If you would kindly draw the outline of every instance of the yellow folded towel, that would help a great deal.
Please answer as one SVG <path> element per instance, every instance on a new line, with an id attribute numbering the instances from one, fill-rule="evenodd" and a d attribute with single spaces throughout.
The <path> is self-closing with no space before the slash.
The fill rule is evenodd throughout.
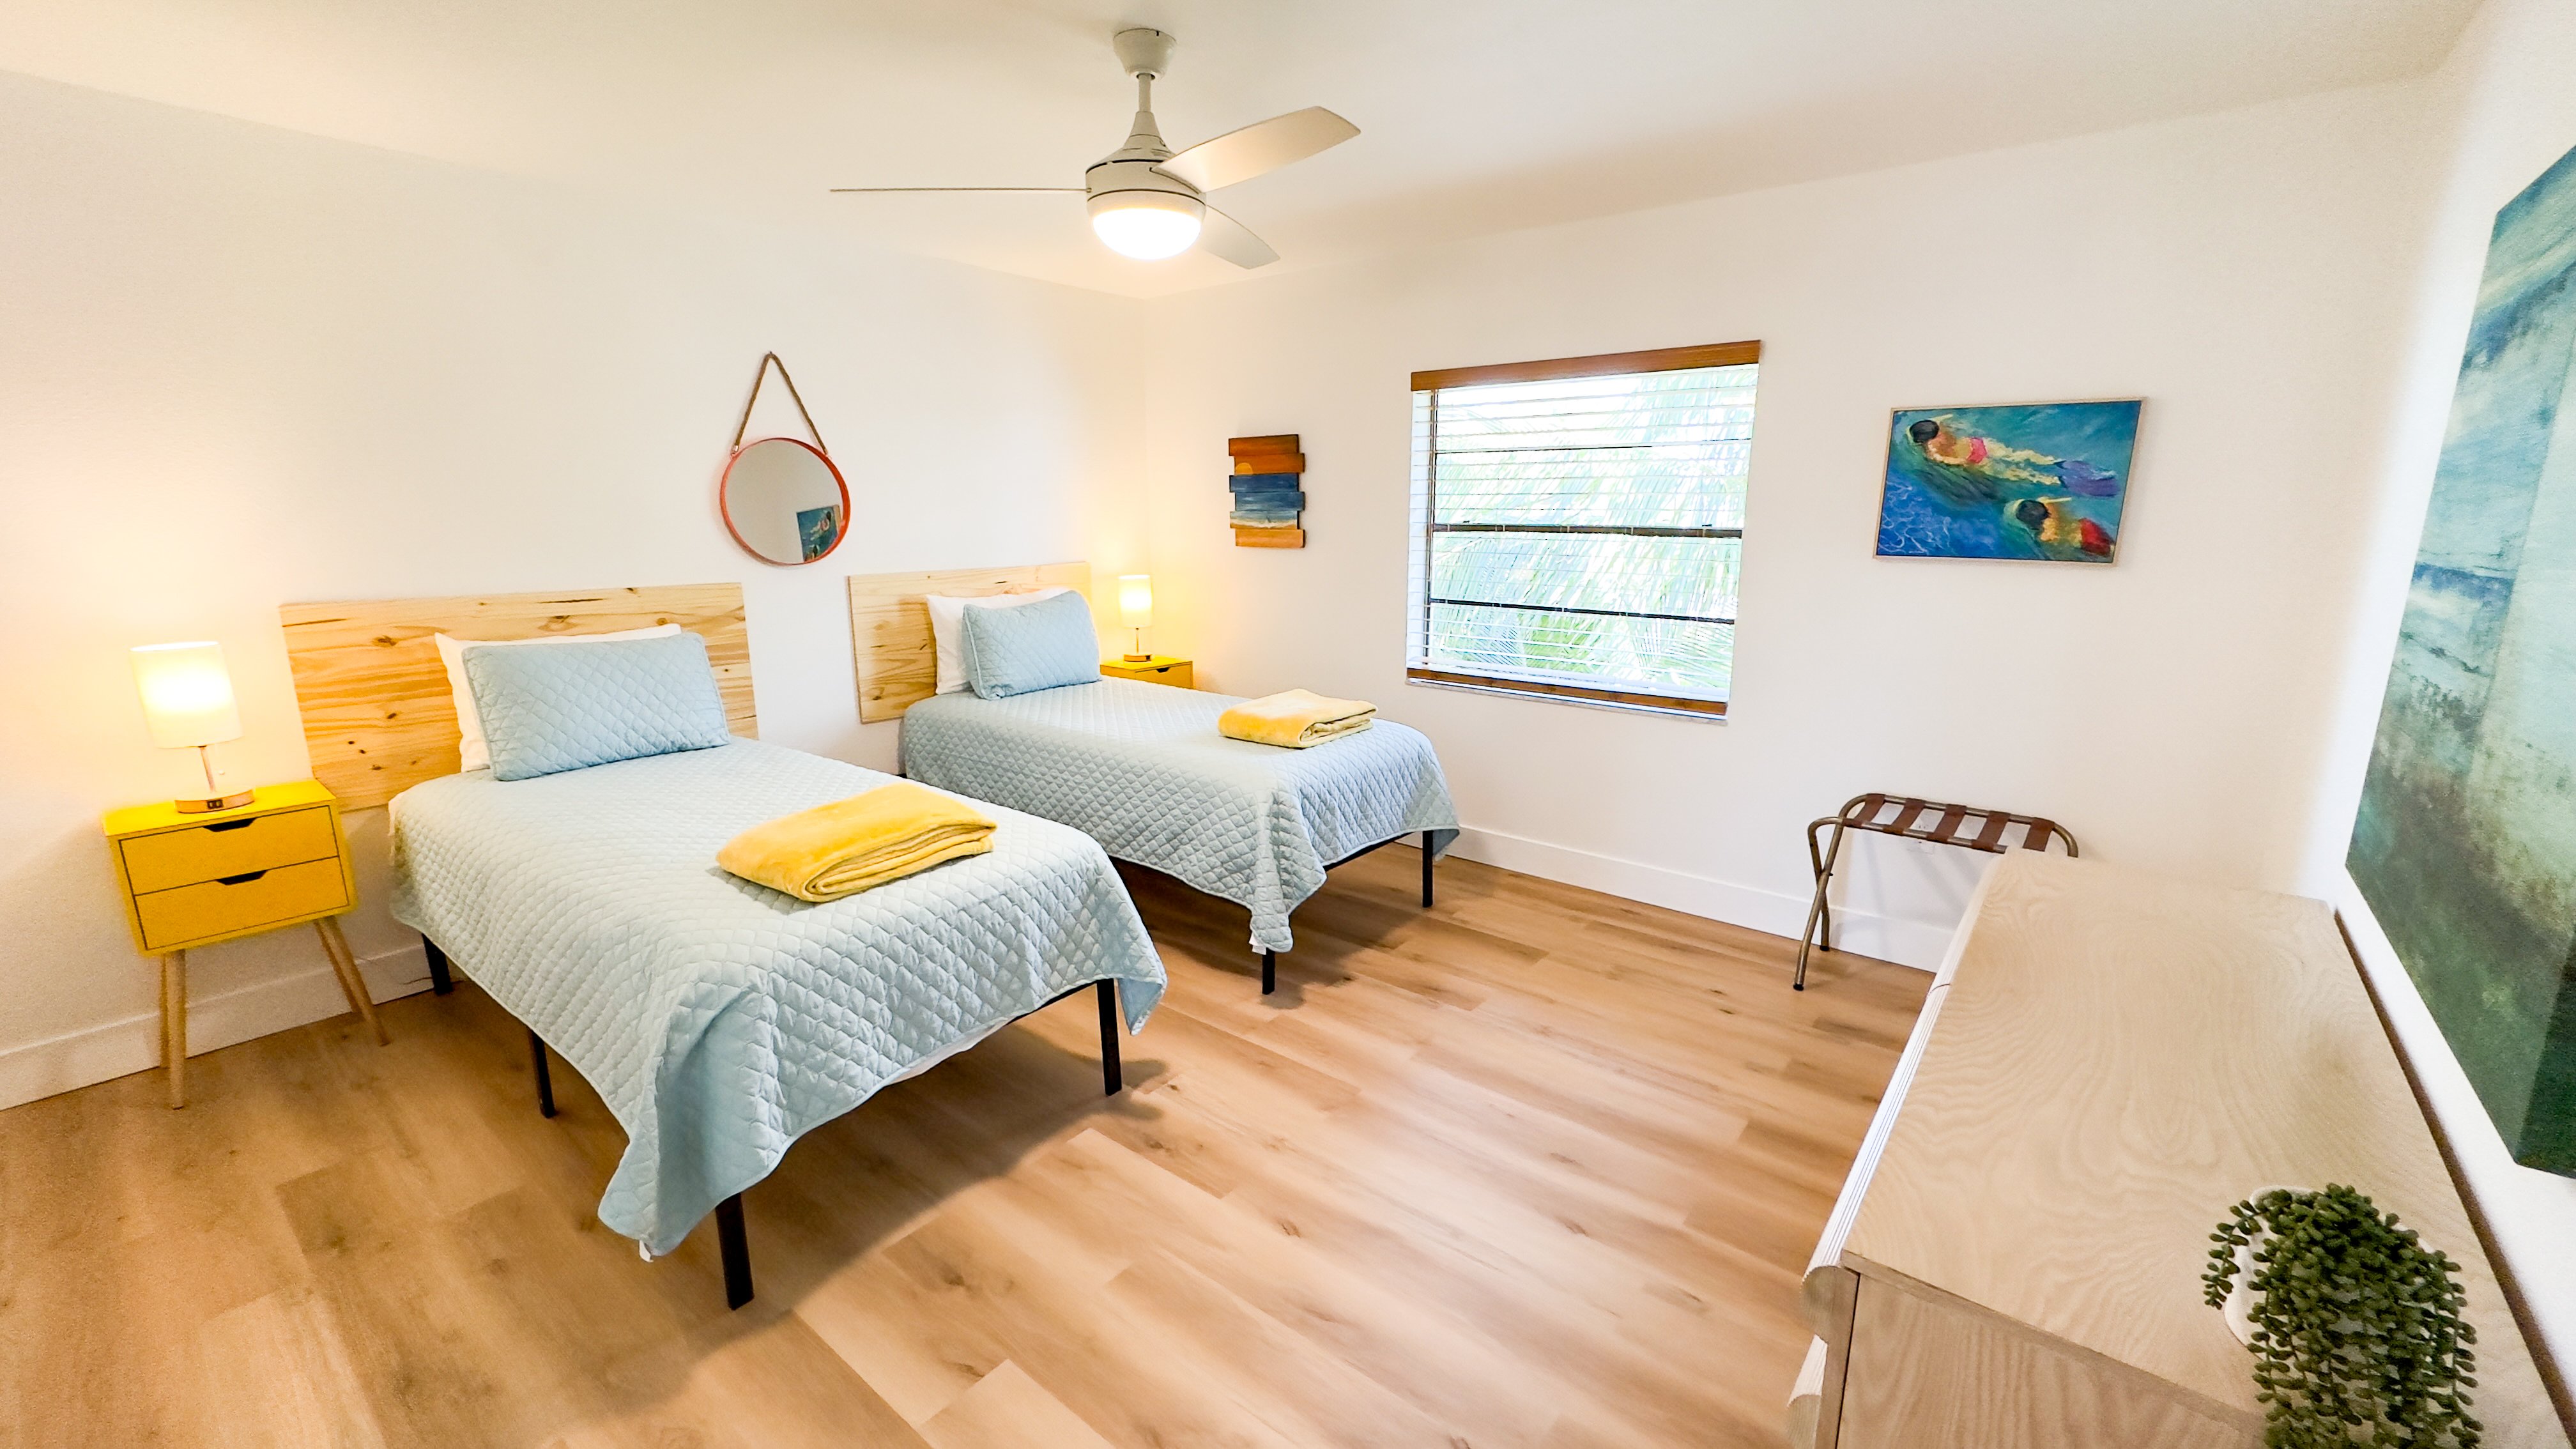
<path id="1" fill-rule="evenodd" d="M 1226 710 L 1219 718 L 1219 732 L 1231 738 L 1280 747 L 1305 748 L 1363 730 L 1372 722 L 1375 706 L 1369 702 L 1324 697 L 1301 688 L 1246 701 Z"/>
<path id="2" fill-rule="evenodd" d="M 719 866 L 740 877 L 813 902 L 829 901 L 878 886 L 944 862 L 989 851 L 996 824 L 959 801 L 911 782 L 896 782 L 842 800 L 768 821 L 734 837 L 717 853 Z"/>

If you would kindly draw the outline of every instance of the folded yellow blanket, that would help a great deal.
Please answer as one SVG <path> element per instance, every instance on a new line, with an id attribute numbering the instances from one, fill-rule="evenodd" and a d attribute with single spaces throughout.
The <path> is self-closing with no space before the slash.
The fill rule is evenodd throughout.
<path id="1" fill-rule="evenodd" d="M 1305 748 L 1367 728 L 1372 721 L 1375 707 L 1368 702 L 1324 697 L 1301 688 L 1246 701 L 1227 710 L 1219 717 L 1219 731 L 1228 737 L 1279 747 Z"/>
<path id="2" fill-rule="evenodd" d="M 739 877 L 815 902 L 829 901 L 872 888 L 947 861 L 990 851 L 995 823 L 961 802 L 914 783 L 897 781 L 833 803 L 770 820 L 736 836 L 718 851 L 718 865 Z"/>

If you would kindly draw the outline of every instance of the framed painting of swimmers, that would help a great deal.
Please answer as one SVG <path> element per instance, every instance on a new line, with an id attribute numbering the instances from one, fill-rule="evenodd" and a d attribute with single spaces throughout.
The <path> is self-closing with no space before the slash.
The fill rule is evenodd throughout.
<path id="1" fill-rule="evenodd" d="M 1880 555 L 2110 564 L 2116 555 L 2138 436 L 2141 399 L 1897 410 L 1891 423 L 1876 552 Z"/>

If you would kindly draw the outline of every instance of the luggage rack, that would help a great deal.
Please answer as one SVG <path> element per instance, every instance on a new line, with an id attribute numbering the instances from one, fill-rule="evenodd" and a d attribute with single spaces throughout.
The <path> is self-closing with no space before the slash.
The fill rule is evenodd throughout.
<path id="1" fill-rule="evenodd" d="M 2020 848 L 2044 852 L 2051 838 L 2062 841 L 2069 858 L 2080 855 L 2075 837 L 2056 823 L 2045 818 L 1881 793 L 1869 793 L 1852 798 L 1836 815 L 1818 818 L 1807 826 L 1807 839 L 1816 886 L 1793 977 L 1793 989 L 1804 990 L 1810 948 L 1832 951 L 1828 885 L 1847 831 L 1857 830 L 1999 854 L 2015 847 L 2008 837 L 2018 828 Z M 1833 828 L 1829 843 L 1819 849 L 1818 832 L 1829 824 Z"/>

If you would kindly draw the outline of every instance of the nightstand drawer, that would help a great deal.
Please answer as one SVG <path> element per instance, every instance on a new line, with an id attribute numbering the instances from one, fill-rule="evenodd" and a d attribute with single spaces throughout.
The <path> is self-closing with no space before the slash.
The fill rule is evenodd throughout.
<path id="1" fill-rule="evenodd" d="M 198 827 L 129 838 L 118 843 L 132 892 L 141 895 L 339 855 L 330 809 L 324 805 Z"/>
<path id="2" fill-rule="evenodd" d="M 158 953 L 219 937 L 255 930 L 345 908 L 349 904 L 341 862 L 336 856 L 249 873 L 249 879 L 214 880 L 136 895 L 134 902 L 146 949 Z"/>

